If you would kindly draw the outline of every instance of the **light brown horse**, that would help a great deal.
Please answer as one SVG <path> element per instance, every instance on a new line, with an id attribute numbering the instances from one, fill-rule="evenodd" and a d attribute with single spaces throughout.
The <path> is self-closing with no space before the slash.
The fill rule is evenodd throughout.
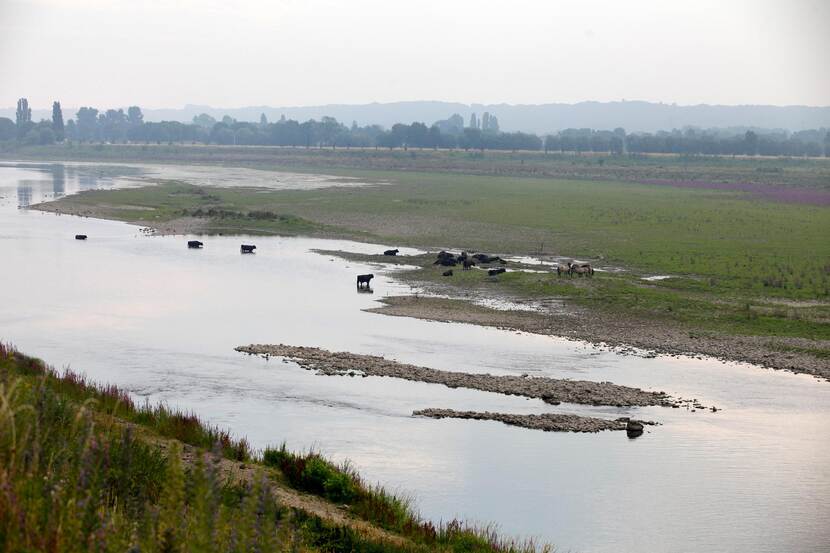
<path id="1" fill-rule="evenodd" d="M 569 271 L 571 275 L 576 274 L 580 276 L 593 276 L 594 271 L 590 263 L 569 263 Z"/>

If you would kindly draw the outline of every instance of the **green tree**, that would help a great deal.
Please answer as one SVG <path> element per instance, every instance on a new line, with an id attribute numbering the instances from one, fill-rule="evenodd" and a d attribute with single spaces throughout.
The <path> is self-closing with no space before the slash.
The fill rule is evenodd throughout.
<path id="1" fill-rule="evenodd" d="M 4 141 L 13 140 L 16 136 L 16 128 L 15 124 L 11 119 L 0 117 L 0 141 Z"/>
<path id="2" fill-rule="evenodd" d="M 76 114 L 78 139 L 82 141 L 92 141 L 98 138 L 98 110 L 90 107 L 81 107 Z"/>
<path id="3" fill-rule="evenodd" d="M 748 155 L 757 155 L 758 151 L 758 137 L 756 133 L 752 131 L 746 131 L 744 137 L 745 153 Z"/>
<path id="4" fill-rule="evenodd" d="M 64 137 L 64 121 L 60 102 L 54 101 L 52 108 L 52 129 L 55 135 L 56 140 L 62 141 Z"/>
<path id="5" fill-rule="evenodd" d="M 24 140 L 34 125 L 31 120 L 31 109 L 26 98 L 20 98 L 17 103 L 16 118 L 17 136 L 18 140 Z"/>
<path id="6" fill-rule="evenodd" d="M 24 127 L 29 123 L 31 123 L 31 109 L 26 98 L 20 98 L 17 103 L 16 118 L 16 124 L 19 129 Z"/>
<path id="7" fill-rule="evenodd" d="M 205 128 L 212 129 L 216 123 L 216 119 L 207 114 L 203 113 L 196 116 L 194 116 L 192 122 L 194 124 Z"/>
<path id="8" fill-rule="evenodd" d="M 127 113 L 127 120 L 130 126 L 133 127 L 139 126 L 143 124 L 143 114 L 141 108 L 138 106 L 129 106 Z"/>

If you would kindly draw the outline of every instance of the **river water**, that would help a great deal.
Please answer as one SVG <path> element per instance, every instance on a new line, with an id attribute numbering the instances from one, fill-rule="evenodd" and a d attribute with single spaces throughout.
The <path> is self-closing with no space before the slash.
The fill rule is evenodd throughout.
<path id="1" fill-rule="evenodd" d="M 83 165 L 15 166 L 0 165 L 0 338 L 59 367 L 70 366 L 96 380 L 115 383 L 140 398 L 184 408 L 247 439 L 257 448 L 285 441 L 292 450 L 315 448 L 337 460 L 350 460 L 367 479 L 411 496 L 425 517 L 444 521 L 457 517 L 482 524 L 497 520 L 502 533 L 551 541 L 561 552 L 830 551 L 830 384 L 807 377 L 707 359 L 625 356 L 567 340 L 461 324 L 432 322 L 366 313 L 378 297 L 412 292 L 392 279 L 395 269 L 344 261 L 310 252 L 312 248 L 378 252 L 387 246 L 318 239 L 269 237 L 204 237 L 204 250 L 187 250 L 185 237 L 146 237 L 137 227 L 115 222 L 42 213 L 20 207 L 86 189 L 136 185 L 141 174 L 122 179 L 110 166 L 105 177 Z M 625 409 L 545 404 L 540 401 L 383 378 L 323 377 L 288 363 L 237 354 L 233 347 L 254 342 L 303 345 L 371 354 L 441 369 L 606 380 L 699 400 L 722 409 L 716 413 L 663 408 Z M 531 413 L 551 411 L 651 419 L 662 423 L 634 441 L 619 432 L 591 434 L 545 433 L 490 422 L 413 418 L 411 411 L 429 407 Z M 260 184 L 275 181 L 282 188 L 320 186 L 325 177 L 260 175 Z M 374 294 L 356 293 L 355 273 L 375 272 Z M 224 184 L 240 175 L 214 167 L 210 179 Z M 202 183 L 200 172 L 176 168 L 175 177 Z M 240 242 L 256 243 L 256 255 L 239 255 Z M 164 168 L 154 167 L 146 173 L 164 177 Z M 87 242 L 73 240 L 76 232 L 89 235 Z"/>

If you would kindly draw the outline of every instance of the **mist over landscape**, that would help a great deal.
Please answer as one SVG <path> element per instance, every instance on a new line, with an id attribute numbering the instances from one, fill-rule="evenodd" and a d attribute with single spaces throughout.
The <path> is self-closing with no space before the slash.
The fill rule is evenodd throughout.
<path id="1" fill-rule="evenodd" d="M 527 553 L 830 552 L 830 161 L 830 3 L 820 0 L 455 1 L 217 0 L 0 0 L 0 552 Z"/>

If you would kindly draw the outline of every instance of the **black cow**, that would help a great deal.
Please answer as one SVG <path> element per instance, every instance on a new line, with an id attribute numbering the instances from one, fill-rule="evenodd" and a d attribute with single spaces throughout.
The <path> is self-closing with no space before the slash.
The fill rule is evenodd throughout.
<path id="1" fill-rule="evenodd" d="M 463 261 L 463 270 L 468 270 L 472 267 L 476 265 L 475 260 L 474 262 L 472 258 L 465 258 Z"/>
<path id="2" fill-rule="evenodd" d="M 385 256 L 396 256 L 399 252 L 399 251 L 396 247 L 396 249 L 385 250 L 384 253 Z"/>
<path id="3" fill-rule="evenodd" d="M 75 237 L 76 240 L 85 240 L 87 239 L 87 235 L 83 234 L 76 234 Z"/>
<path id="4" fill-rule="evenodd" d="M 242 244 L 240 249 L 241 253 L 255 253 L 254 250 L 256 249 L 256 245 L 250 245 Z"/>
<path id="5" fill-rule="evenodd" d="M 442 251 L 437 254 L 437 258 L 434 264 L 445 266 L 454 266 L 458 264 L 458 262 L 455 255 L 449 252 Z"/>
<path id="6" fill-rule="evenodd" d="M 195 249 L 202 248 L 204 244 L 200 241 L 196 240 L 191 240 L 187 242 L 187 244 L 188 248 Z"/>
<path id="7" fill-rule="evenodd" d="M 371 279 L 375 278 L 373 274 L 365 274 L 361 275 L 357 275 L 357 287 L 360 288 L 365 284 L 365 288 L 369 288 Z"/>
<path id="8" fill-rule="evenodd" d="M 442 276 L 448 277 L 449 276 L 453 276 L 453 271 L 451 268 L 450 270 L 444 271 L 442 274 Z"/>
<path id="9" fill-rule="evenodd" d="M 507 272 L 505 268 L 497 268 L 495 269 L 489 269 L 488 271 L 488 275 L 491 276 L 495 276 L 499 274 Z"/>

